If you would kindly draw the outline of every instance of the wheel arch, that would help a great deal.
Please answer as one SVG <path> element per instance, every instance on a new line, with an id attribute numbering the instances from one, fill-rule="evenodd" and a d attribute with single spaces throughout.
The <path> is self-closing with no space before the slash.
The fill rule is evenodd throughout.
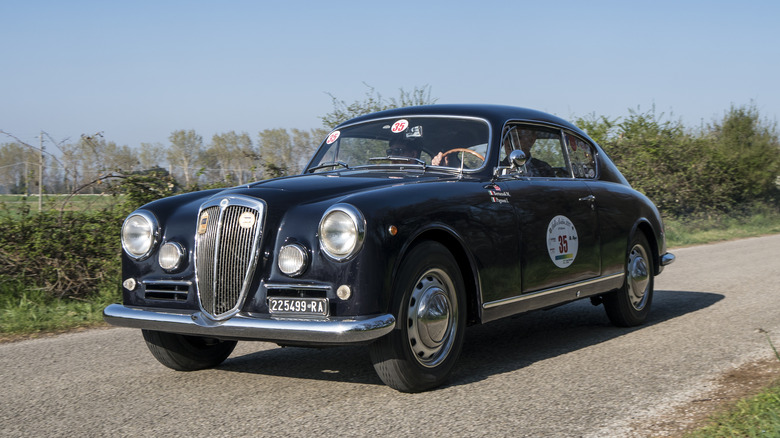
<path id="1" fill-rule="evenodd" d="M 647 220 L 640 220 L 634 227 L 630 236 L 629 237 L 629 246 L 630 244 L 630 240 L 635 233 L 639 232 L 643 233 L 651 247 L 650 249 L 653 262 L 653 275 L 660 275 L 660 256 L 657 238 L 652 226 Z"/>
<path id="2" fill-rule="evenodd" d="M 409 252 L 416 246 L 425 241 L 434 241 L 445 246 L 457 261 L 464 282 L 467 307 L 467 326 L 481 323 L 479 280 L 479 276 L 473 256 L 462 241 L 452 229 L 442 226 L 432 226 L 415 235 L 402 250 L 398 258 L 398 265 L 394 270 L 394 275 L 401 263 Z"/>

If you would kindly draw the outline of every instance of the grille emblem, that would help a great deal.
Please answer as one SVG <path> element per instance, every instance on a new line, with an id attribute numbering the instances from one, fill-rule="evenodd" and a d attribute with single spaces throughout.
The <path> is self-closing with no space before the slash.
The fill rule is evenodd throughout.
<path id="1" fill-rule="evenodd" d="M 240 227 L 247 229 L 251 228 L 255 222 L 255 216 L 252 212 L 246 211 L 240 215 L 238 222 Z"/>
<path id="2" fill-rule="evenodd" d="M 209 216 L 208 212 L 204 211 L 201 216 L 199 222 L 198 229 L 197 231 L 199 235 L 205 234 L 207 230 L 208 226 Z"/>

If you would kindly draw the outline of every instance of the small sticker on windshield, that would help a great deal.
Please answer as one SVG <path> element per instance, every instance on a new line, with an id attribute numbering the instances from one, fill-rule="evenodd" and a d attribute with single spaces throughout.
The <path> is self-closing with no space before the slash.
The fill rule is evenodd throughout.
<path id="1" fill-rule="evenodd" d="M 422 126 L 417 125 L 419 126 L 416 126 L 412 127 L 406 135 L 407 138 L 420 138 L 423 136 L 422 131 Z"/>
<path id="2" fill-rule="evenodd" d="M 329 145 L 333 143 L 338 139 L 340 135 L 340 131 L 336 130 L 338 131 L 334 131 L 327 137 L 326 144 L 328 144 Z"/>
<path id="3" fill-rule="evenodd" d="M 397 121 L 393 124 L 391 128 L 391 132 L 396 133 L 400 133 L 405 131 L 409 125 L 408 121 L 406 119 L 402 119 Z"/>

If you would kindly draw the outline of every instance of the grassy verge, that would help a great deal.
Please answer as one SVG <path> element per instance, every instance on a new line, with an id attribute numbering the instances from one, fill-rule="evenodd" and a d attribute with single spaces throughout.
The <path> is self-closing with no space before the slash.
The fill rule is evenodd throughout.
<path id="1" fill-rule="evenodd" d="M 768 209 L 763 209 L 752 214 L 728 217 L 724 216 L 692 219 L 664 219 L 667 237 L 667 246 L 672 247 L 688 246 L 758 236 L 762 235 L 780 233 L 780 212 Z"/>
<path id="2" fill-rule="evenodd" d="M 12 280 L 0 279 L 0 340 L 5 340 L 31 337 L 46 333 L 55 333 L 85 327 L 92 327 L 103 324 L 102 319 L 102 311 L 108 304 L 120 301 L 120 295 L 117 287 L 106 286 L 88 298 L 82 299 L 58 299 L 41 290 L 29 288 L 24 285 Z"/>
<path id="3" fill-rule="evenodd" d="M 757 395 L 740 401 L 729 410 L 711 417 L 707 425 L 685 435 L 686 438 L 738 437 L 775 437 L 780 436 L 780 382 L 773 385 Z"/>

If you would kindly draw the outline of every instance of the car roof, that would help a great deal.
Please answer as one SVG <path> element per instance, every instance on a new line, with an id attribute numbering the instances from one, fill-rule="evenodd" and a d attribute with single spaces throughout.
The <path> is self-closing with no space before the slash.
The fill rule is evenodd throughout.
<path id="1" fill-rule="evenodd" d="M 447 115 L 481 117 L 487 120 L 495 126 L 502 126 L 505 122 L 510 120 L 549 123 L 570 129 L 587 137 L 579 128 L 567 121 L 558 117 L 541 111 L 519 107 L 500 105 L 478 104 L 436 104 L 432 105 L 416 106 L 391 109 L 361 116 L 348 120 L 338 125 L 339 127 L 379 118 L 391 118 L 396 116 L 429 115 Z"/>

